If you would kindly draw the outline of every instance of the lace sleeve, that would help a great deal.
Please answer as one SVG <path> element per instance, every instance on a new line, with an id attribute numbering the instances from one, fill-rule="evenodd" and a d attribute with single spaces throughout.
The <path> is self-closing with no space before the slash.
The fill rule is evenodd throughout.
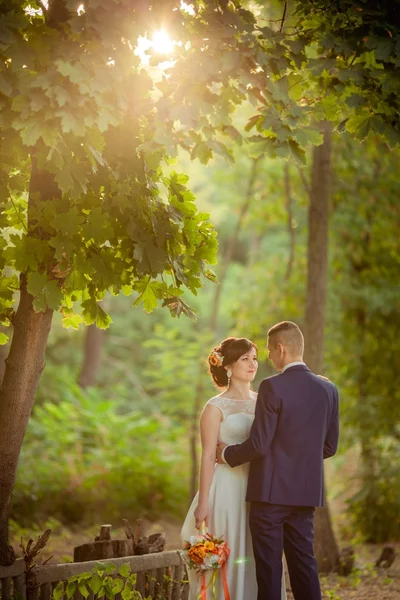
<path id="1" fill-rule="evenodd" d="M 217 396 L 212 398 L 206 403 L 206 407 L 208 405 L 216 406 L 219 409 L 223 416 L 223 420 L 224 419 L 226 415 L 224 411 L 224 404 L 223 399 Z"/>

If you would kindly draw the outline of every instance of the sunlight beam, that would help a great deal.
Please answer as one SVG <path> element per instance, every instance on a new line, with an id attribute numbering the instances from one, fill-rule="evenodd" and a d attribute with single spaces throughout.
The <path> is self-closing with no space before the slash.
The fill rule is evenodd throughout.
<path id="1" fill-rule="evenodd" d="M 151 46 L 156 53 L 163 54 L 171 54 L 173 51 L 174 43 L 169 36 L 165 30 L 162 29 L 155 32 L 151 40 Z"/>

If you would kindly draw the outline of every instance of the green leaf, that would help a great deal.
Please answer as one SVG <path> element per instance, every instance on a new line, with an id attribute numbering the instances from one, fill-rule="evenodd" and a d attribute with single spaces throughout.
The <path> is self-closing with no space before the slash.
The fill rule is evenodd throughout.
<path id="1" fill-rule="evenodd" d="M 394 41 L 389 37 L 380 37 L 376 39 L 375 52 L 375 56 L 377 60 L 383 61 L 387 62 L 390 59 L 395 47 Z"/>
<path id="2" fill-rule="evenodd" d="M 133 289 L 131 285 L 124 285 L 121 290 L 124 296 L 125 296 L 129 297 L 132 293 Z"/>
<path id="3" fill-rule="evenodd" d="M 110 317 L 101 307 L 94 298 L 90 298 L 82 303 L 83 315 L 83 319 L 86 325 L 95 324 L 100 329 L 105 329 L 109 326 L 112 321 Z"/>
<path id="4" fill-rule="evenodd" d="M 67 600 L 70 600 L 73 596 L 75 594 L 77 586 L 75 581 L 70 581 L 67 583 L 66 592 L 66 596 Z"/>
<path id="5" fill-rule="evenodd" d="M 47 310 L 46 296 L 45 293 L 42 293 L 34 298 L 33 302 L 33 306 L 35 313 L 44 312 Z"/>
<path id="6" fill-rule="evenodd" d="M 7 344 L 8 340 L 9 340 L 9 336 L 2 332 L 0 332 L 0 345 L 3 345 Z"/>
<path id="7" fill-rule="evenodd" d="M 29 146 L 34 146 L 41 136 L 42 134 L 42 125 L 40 121 L 32 121 L 23 125 L 26 125 L 22 128 L 21 134 L 21 138 L 24 145 Z"/>
<path id="8" fill-rule="evenodd" d="M 116 595 L 120 593 L 124 587 L 125 582 L 122 578 L 119 578 L 115 579 L 112 585 L 112 591 L 114 595 Z"/>
<path id="9" fill-rule="evenodd" d="M 366 68 L 371 70 L 376 69 L 384 69 L 384 65 L 376 62 L 376 54 L 374 50 L 373 50 L 369 52 L 365 52 L 362 56 L 363 60 L 364 58 Z"/>
<path id="10" fill-rule="evenodd" d="M 124 588 L 121 593 L 122 599 L 125 600 L 130 600 L 132 597 L 133 584 L 129 581 L 127 581 Z"/>
<path id="11" fill-rule="evenodd" d="M 28 291 L 31 295 L 35 297 L 44 292 L 47 284 L 48 283 L 48 279 L 45 273 L 40 273 L 35 271 L 28 273 L 28 283 L 27 287 Z"/>
<path id="12" fill-rule="evenodd" d="M 84 581 L 79 581 L 78 584 L 78 589 L 84 598 L 86 598 L 89 596 L 89 592 L 86 586 Z"/>
<path id="13" fill-rule="evenodd" d="M 323 137 L 321 133 L 316 129 L 308 128 L 303 127 L 303 128 L 295 130 L 292 135 L 295 137 L 301 148 L 305 148 L 309 145 L 318 146 L 316 145 L 321 145 L 323 141 Z"/>
<path id="14" fill-rule="evenodd" d="M 108 600 L 114 600 L 114 595 L 112 589 L 111 589 L 108 587 L 106 587 L 105 590 L 105 595 Z"/>
<path id="15" fill-rule="evenodd" d="M 210 269 L 207 269 L 205 272 L 205 277 L 214 283 L 218 283 L 218 281 L 216 273 Z"/>
<path id="16" fill-rule="evenodd" d="M 94 595 L 97 595 L 99 591 L 102 587 L 103 583 L 102 579 L 98 574 L 94 574 L 90 582 L 89 581 L 89 585 Z"/>
<path id="17" fill-rule="evenodd" d="M 370 127 L 371 118 L 370 114 L 361 113 L 359 114 L 356 113 L 349 118 L 346 122 L 346 130 L 357 135 L 357 137 L 364 138 L 368 134 Z"/>
<path id="18" fill-rule="evenodd" d="M 292 154 L 299 165 L 305 164 L 306 162 L 306 154 L 303 148 L 301 148 L 299 144 L 295 141 L 293 140 L 289 140 L 288 144 Z"/>
<path id="19" fill-rule="evenodd" d="M 91 572 L 83 572 L 78 575 L 78 581 L 82 581 L 91 579 L 93 575 Z"/>
<path id="20" fill-rule="evenodd" d="M 124 577 L 126 578 L 131 572 L 131 568 L 129 564 L 122 564 L 119 570 L 119 574 Z"/>
<path id="21" fill-rule="evenodd" d="M 63 295 L 62 290 L 55 279 L 47 282 L 45 290 L 46 296 L 46 300 L 47 306 L 55 311 L 57 311 L 62 301 Z"/>
<path id="22" fill-rule="evenodd" d="M 66 111 L 60 111 L 62 131 L 66 134 L 68 133 L 72 133 L 76 135 L 80 135 L 82 128 L 82 124 L 76 117 L 73 113 Z"/>
<path id="23" fill-rule="evenodd" d="M 138 306 L 142 301 L 143 303 L 144 309 L 147 313 L 151 313 L 158 305 L 157 297 L 154 290 L 154 283 L 145 283 L 145 282 L 135 286 L 136 290 L 143 288 L 139 296 L 135 302 L 134 302 L 133 306 Z"/>
<path id="24" fill-rule="evenodd" d="M 11 84 L 1 75 L 0 76 L 0 93 L 4 94 L 6 96 L 11 96 L 13 89 Z"/>
<path id="25" fill-rule="evenodd" d="M 263 122 L 263 116 L 261 115 L 255 115 L 249 119 L 245 127 L 245 131 L 249 132 L 249 131 Z"/>
<path id="26" fill-rule="evenodd" d="M 202 164 L 207 164 L 209 160 L 213 155 L 211 150 L 208 145 L 204 142 L 195 145 L 192 151 L 191 156 L 192 159 L 198 158 Z"/>
<path id="27" fill-rule="evenodd" d="M 61 600 L 62 596 L 63 598 L 64 590 L 64 582 L 59 582 L 56 587 L 53 591 L 53 596 L 52 594 L 53 600 Z"/>
<path id="28" fill-rule="evenodd" d="M 351 108 L 357 108 L 366 104 L 366 98 L 365 98 L 359 94 L 353 93 L 346 100 L 346 104 Z"/>
<path id="29" fill-rule="evenodd" d="M 77 314 L 73 314 L 71 315 L 67 315 L 63 317 L 62 322 L 62 326 L 65 328 L 72 328 L 76 330 L 78 330 L 80 325 L 83 321 L 83 319 L 81 315 Z"/>

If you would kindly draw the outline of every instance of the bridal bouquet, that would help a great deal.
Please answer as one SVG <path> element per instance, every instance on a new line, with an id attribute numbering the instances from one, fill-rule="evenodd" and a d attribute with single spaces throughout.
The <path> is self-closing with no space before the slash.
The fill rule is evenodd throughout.
<path id="1" fill-rule="evenodd" d="M 181 553 L 182 558 L 189 568 L 194 570 L 201 575 L 201 591 L 200 598 L 206 600 L 206 587 L 207 589 L 205 574 L 208 571 L 213 571 L 210 583 L 214 589 L 215 579 L 217 570 L 221 568 L 225 599 L 230 600 L 230 597 L 227 583 L 226 572 L 226 566 L 225 564 L 230 552 L 228 545 L 222 537 L 216 537 L 207 532 L 204 532 L 194 536 L 191 536 L 189 540 L 185 541 Z"/>

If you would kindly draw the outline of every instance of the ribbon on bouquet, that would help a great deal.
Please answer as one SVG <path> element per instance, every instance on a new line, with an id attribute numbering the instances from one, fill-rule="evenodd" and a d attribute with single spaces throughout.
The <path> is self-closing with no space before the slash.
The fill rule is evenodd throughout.
<path id="1" fill-rule="evenodd" d="M 223 563 L 221 567 L 221 573 L 223 586 L 224 596 L 224 600 L 231 600 L 228 586 L 226 570 L 226 563 Z M 206 575 L 203 573 L 201 576 L 201 581 L 200 600 L 207 600 L 207 588 Z M 212 585 L 213 594 L 215 598 L 215 579 L 218 572 L 214 571 L 211 578 L 209 585 Z"/>
<path id="2" fill-rule="evenodd" d="M 207 600 L 207 589 L 210 584 L 212 587 L 213 595 L 214 599 L 216 597 L 215 582 L 217 572 L 218 571 L 214 570 L 211 577 L 209 584 L 207 585 L 205 572 L 201 576 L 201 581 L 200 600 Z M 227 578 L 226 567 L 226 560 L 221 566 L 221 572 L 222 580 L 224 595 L 224 600 L 231 600 L 229 590 Z M 200 527 L 200 533 L 205 534 L 206 532 L 206 528 L 204 520 Z"/>

